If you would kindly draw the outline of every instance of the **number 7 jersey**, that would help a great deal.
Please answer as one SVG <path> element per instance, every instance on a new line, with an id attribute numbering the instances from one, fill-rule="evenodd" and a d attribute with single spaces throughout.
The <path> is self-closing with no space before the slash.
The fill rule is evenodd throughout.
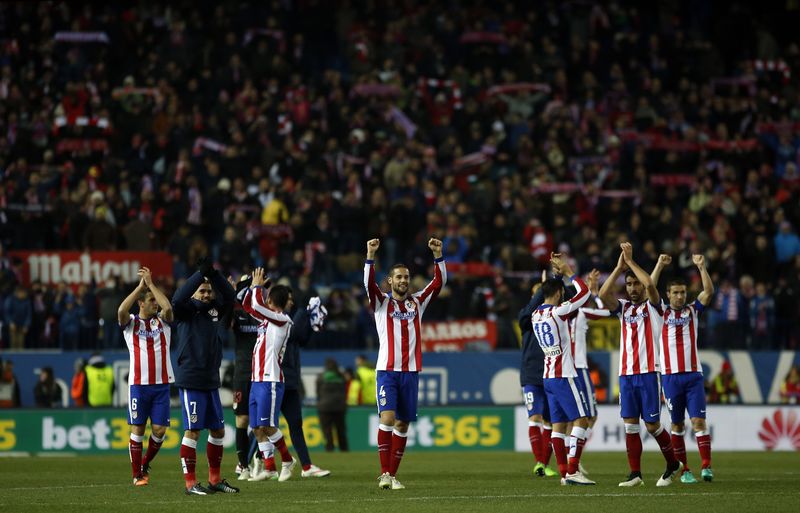
<path id="1" fill-rule="evenodd" d="M 580 277 L 573 276 L 572 280 L 577 292 L 573 298 L 557 306 L 544 304 L 535 310 L 532 315 L 532 325 L 534 333 L 544 354 L 544 367 L 543 378 L 577 377 L 568 320 L 577 315 L 580 308 L 590 297 L 588 288 Z"/>

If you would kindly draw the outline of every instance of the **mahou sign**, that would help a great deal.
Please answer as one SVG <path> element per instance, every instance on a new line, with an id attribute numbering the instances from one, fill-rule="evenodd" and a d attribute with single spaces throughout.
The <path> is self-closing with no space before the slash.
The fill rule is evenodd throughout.
<path id="1" fill-rule="evenodd" d="M 422 322 L 423 351 L 431 351 L 440 352 L 470 350 L 490 350 L 495 348 L 497 341 L 496 325 L 494 321 L 490 321 L 478 319 L 469 319 L 465 320 L 440 322 Z"/>
<path id="2" fill-rule="evenodd" d="M 168 252 L 134 252 L 122 251 L 100 252 L 56 251 L 12 251 L 9 256 L 19 258 L 22 262 L 22 282 L 26 285 L 36 281 L 49 285 L 64 283 L 73 287 L 83 284 L 90 284 L 93 279 L 99 287 L 111 278 L 118 279 L 125 283 L 131 283 L 137 280 L 137 271 L 143 266 L 148 267 L 156 281 L 172 275 L 172 259 Z"/>

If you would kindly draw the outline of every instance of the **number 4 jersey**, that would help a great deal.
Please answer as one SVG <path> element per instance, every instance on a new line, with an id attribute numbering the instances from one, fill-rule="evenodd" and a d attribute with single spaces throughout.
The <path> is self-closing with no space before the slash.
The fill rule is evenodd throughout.
<path id="1" fill-rule="evenodd" d="M 568 321 L 577 315 L 580 308 L 590 297 L 588 287 L 578 275 L 571 277 L 577 292 L 572 299 L 557 306 L 544 303 L 532 313 L 532 325 L 534 333 L 544 353 L 544 367 L 543 378 L 577 377 Z"/>

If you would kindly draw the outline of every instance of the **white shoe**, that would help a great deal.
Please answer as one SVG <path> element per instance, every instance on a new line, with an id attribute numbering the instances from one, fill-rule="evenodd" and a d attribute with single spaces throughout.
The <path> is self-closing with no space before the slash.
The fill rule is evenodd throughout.
<path id="1" fill-rule="evenodd" d="M 278 480 L 279 482 L 283 482 L 288 480 L 292 477 L 292 473 L 293 469 L 297 466 L 297 462 L 296 458 L 292 457 L 292 461 L 289 463 L 282 463 L 280 474 Z"/>
<path id="2" fill-rule="evenodd" d="M 237 465 L 237 470 L 239 470 L 238 475 L 238 480 L 245 481 L 250 479 L 251 477 L 251 473 L 249 467 L 240 468 L 239 469 Z"/>
<path id="3" fill-rule="evenodd" d="M 643 486 L 644 482 L 641 477 L 640 473 L 631 473 L 625 481 L 619 483 L 618 487 L 628 487 Z"/>
<path id="4" fill-rule="evenodd" d="M 387 490 L 392 488 L 392 482 L 393 478 L 387 471 L 377 478 L 379 482 L 378 486 L 382 489 Z"/>
<path id="5" fill-rule="evenodd" d="M 683 468 L 683 463 L 678 461 L 678 468 L 671 470 L 668 468 L 660 478 L 657 482 L 656 487 L 663 487 L 670 486 L 672 483 L 674 478 L 680 475 Z"/>
<path id="6" fill-rule="evenodd" d="M 235 471 L 234 471 L 237 476 L 240 474 L 243 468 L 240 464 L 237 463 L 236 468 L 235 466 Z"/>
<path id="7" fill-rule="evenodd" d="M 572 485 L 593 485 L 597 484 L 594 481 L 590 480 L 583 475 L 580 471 L 571 474 L 567 474 L 565 478 L 566 483 Z"/>
<path id="8" fill-rule="evenodd" d="M 263 470 L 257 474 L 251 473 L 251 477 L 247 481 L 253 482 L 257 482 L 267 480 L 276 480 L 278 477 L 278 471 L 273 471 Z"/>
<path id="9" fill-rule="evenodd" d="M 263 458 L 259 458 L 254 455 L 252 460 L 252 464 L 250 466 L 251 472 L 251 476 L 259 474 L 265 470 L 265 466 Z"/>
<path id="10" fill-rule="evenodd" d="M 391 479 L 391 489 L 394 490 L 401 490 L 406 488 L 403 484 L 399 482 L 396 478 L 392 476 Z"/>
<path id="11" fill-rule="evenodd" d="M 560 479 L 560 485 L 562 486 L 566 486 L 568 484 L 565 477 L 564 479 L 563 477 L 561 478 Z"/>
<path id="12" fill-rule="evenodd" d="M 579 472 L 585 476 L 589 477 L 589 473 L 586 470 L 582 463 L 583 462 L 579 462 L 578 467 Z"/>
<path id="13" fill-rule="evenodd" d="M 325 477 L 330 475 L 330 471 L 322 469 L 312 464 L 308 470 L 303 470 L 301 473 L 301 477 L 305 478 L 310 477 Z"/>

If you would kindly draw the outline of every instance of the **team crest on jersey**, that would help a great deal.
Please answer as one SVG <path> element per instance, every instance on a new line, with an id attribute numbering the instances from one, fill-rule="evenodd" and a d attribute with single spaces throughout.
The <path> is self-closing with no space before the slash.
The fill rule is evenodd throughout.
<path id="1" fill-rule="evenodd" d="M 195 415 L 190 415 L 190 419 L 189 417 L 190 423 L 197 423 L 198 419 L 198 417 L 195 413 Z"/>
<path id="2" fill-rule="evenodd" d="M 138 412 L 136 411 L 132 411 L 131 414 L 131 419 L 133 420 L 137 419 L 138 415 Z"/>
<path id="3" fill-rule="evenodd" d="M 385 406 L 386 404 L 386 398 L 381 398 L 380 400 L 380 404 L 381 406 Z"/>
<path id="4" fill-rule="evenodd" d="M 209 310 L 208 313 L 213 319 L 211 320 L 216 321 L 218 320 L 219 313 L 216 308 L 213 308 Z"/>
<path id="5" fill-rule="evenodd" d="M 412 300 L 408 299 L 410 300 L 406 300 L 405 304 L 406 308 L 410 310 L 414 310 L 416 307 L 416 305 Z"/>

